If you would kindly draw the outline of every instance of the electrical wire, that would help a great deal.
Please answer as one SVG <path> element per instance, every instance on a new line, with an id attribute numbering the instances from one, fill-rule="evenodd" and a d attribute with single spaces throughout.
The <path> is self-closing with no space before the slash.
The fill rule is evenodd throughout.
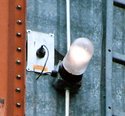
<path id="1" fill-rule="evenodd" d="M 42 70 L 40 74 L 36 79 L 37 81 L 43 73 L 44 70 L 49 57 L 49 52 L 48 48 L 44 45 L 42 46 L 45 47 L 47 51 L 47 57 L 44 65 Z"/>
<path id="2" fill-rule="evenodd" d="M 68 88 L 65 90 L 65 116 L 69 116 L 69 106 L 70 96 L 70 92 Z"/>

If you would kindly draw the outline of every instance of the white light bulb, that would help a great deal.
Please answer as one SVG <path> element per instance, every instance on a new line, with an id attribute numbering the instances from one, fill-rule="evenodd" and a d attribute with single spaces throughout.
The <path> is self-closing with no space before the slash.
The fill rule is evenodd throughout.
<path id="1" fill-rule="evenodd" d="M 92 43 L 89 39 L 85 38 L 79 38 L 75 40 L 72 44 L 69 51 L 66 55 L 63 60 L 63 65 L 66 70 L 70 73 L 74 75 L 80 75 L 84 73 L 91 58 L 94 52 L 94 48 Z"/>

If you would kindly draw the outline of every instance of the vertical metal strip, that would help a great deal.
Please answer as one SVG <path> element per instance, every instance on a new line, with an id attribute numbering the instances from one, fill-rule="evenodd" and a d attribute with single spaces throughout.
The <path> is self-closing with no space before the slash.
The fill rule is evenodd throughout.
<path id="1" fill-rule="evenodd" d="M 26 44 L 25 46 L 26 40 L 26 2 L 25 0 L 19 1 L 21 0 L 15 0 L 15 21 L 14 19 L 15 25 L 15 49 L 14 47 L 15 51 L 15 56 L 14 60 L 15 66 L 15 70 L 14 87 L 14 106 L 15 104 L 14 111 L 14 116 L 20 115 L 23 116 L 25 115 L 25 74 L 26 74 L 25 70 L 26 66 L 25 64 L 26 60 L 25 58 L 26 52 L 25 54 L 26 48 Z M 20 75 L 21 77 L 20 79 L 16 77 L 18 76 L 16 75 Z"/>
<path id="2" fill-rule="evenodd" d="M 100 86 L 101 84 L 100 91 L 100 108 L 101 106 L 100 111 L 100 116 L 106 116 L 106 84 L 105 80 L 106 76 L 105 77 L 106 73 L 105 74 L 106 70 L 106 67 L 105 69 L 106 65 L 106 58 L 105 60 L 106 56 L 106 1 L 103 0 L 102 3 L 102 15 L 103 13 L 102 18 L 102 32 L 103 30 L 102 37 L 102 44 L 101 48 L 102 46 L 101 51 L 101 77 Z"/>
<path id="3" fill-rule="evenodd" d="M 25 0 L 19 1 L 21 0 L 9 0 L 9 16 L 8 20 L 9 24 L 8 29 L 8 49 L 8 53 L 6 57 L 8 56 L 8 75 L 7 94 L 7 111 L 6 109 L 7 116 L 11 115 L 14 116 L 24 116 L 25 114 L 25 77 L 26 71 L 25 73 L 26 64 L 25 66 L 26 58 L 25 60 L 26 55 L 25 50 L 26 52 L 26 44 L 25 46 L 26 40 L 26 2 Z"/>
<path id="4" fill-rule="evenodd" d="M 8 74 L 8 58 L 7 60 L 8 48 L 7 50 L 8 46 L 8 6 L 9 8 L 8 1 L 6 0 L 1 0 L 0 3 L 0 107 L 1 105 L 0 110 L 0 115 L 2 116 L 6 116 L 7 104 L 7 84 L 8 78 L 7 80 Z"/>
<path id="5" fill-rule="evenodd" d="M 9 15 L 8 20 L 8 26 L 9 24 L 8 31 L 8 38 L 6 38 L 8 41 L 8 49 L 7 47 L 8 53 L 6 57 L 8 58 L 8 63 L 7 61 L 8 65 L 8 73 L 7 77 L 8 75 L 7 80 L 8 78 L 7 87 L 7 107 L 6 112 L 7 116 L 9 115 L 13 115 L 14 113 L 14 94 L 13 90 L 14 92 L 13 86 L 14 88 L 14 69 L 15 71 L 14 64 L 14 43 L 15 45 L 14 36 L 14 23 L 13 18 L 15 15 L 14 11 L 15 13 L 13 6 L 14 8 L 14 1 L 12 0 L 8 0 L 8 17 Z"/>
<path id="6" fill-rule="evenodd" d="M 107 13 L 106 22 L 106 116 L 112 116 L 112 46 L 113 30 L 113 0 L 107 0 L 107 8 L 106 15 Z"/>

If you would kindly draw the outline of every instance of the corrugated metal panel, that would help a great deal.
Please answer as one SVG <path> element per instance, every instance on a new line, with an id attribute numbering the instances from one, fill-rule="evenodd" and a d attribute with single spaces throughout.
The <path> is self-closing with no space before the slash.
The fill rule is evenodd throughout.
<path id="1" fill-rule="evenodd" d="M 77 95 L 71 96 L 70 109 L 70 115 L 73 116 L 101 116 L 99 115 L 105 116 L 105 109 L 103 113 L 103 109 L 108 108 L 105 103 L 105 54 L 106 46 L 105 42 L 106 34 L 106 2 L 99 0 L 87 1 L 89 0 L 71 0 L 71 37 L 72 41 L 79 37 L 87 37 L 93 42 L 95 49 L 94 55 L 84 75 L 82 82 L 82 86 Z M 66 4 L 65 0 L 27 0 L 27 28 L 36 31 L 40 31 L 44 33 L 54 33 L 55 37 L 55 49 L 64 56 L 66 53 L 66 9 Z M 26 83 L 27 81 L 26 102 L 26 116 L 64 116 L 64 94 L 59 93 L 52 87 L 52 83 L 53 79 L 48 76 L 42 76 L 36 83 L 35 79 L 38 75 L 32 72 L 27 72 L 27 76 Z M 109 91 L 109 93 L 112 92 L 112 105 L 111 109 L 110 115 L 116 115 L 119 113 L 114 111 L 118 110 L 122 115 L 124 112 L 124 82 L 124 66 L 120 66 L 113 63 L 113 72 L 112 83 L 110 80 L 110 87 L 112 87 L 112 91 Z M 119 40 L 120 33 L 124 33 L 124 15 L 123 15 L 125 11 L 123 9 L 114 7 L 114 16 L 113 39 L 113 50 L 111 51 L 122 53 L 123 55 L 125 46 L 124 43 L 125 40 L 123 35 Z M 56 62 L 60 59 L 56 53 Z M 120 96 L 114 93 L 119 92 Z M 122 21 L 123 22 L 119 21 L 119 16 Z M 119 91 L 115 91 L 117 87 Z M 112 38 L 108 37 L 109 41 Z M 110 59 L 110 64 L 112 59 Z M 118 79 L 120 74 L 120 79 Z M 119 27 L 119 23 L 121 24 Z M 109 37 L 110 35 L 110 31 L 109 33 Z M 117 40 L 118 42 L 114 42 Z M 107 93 L 106 97 L 108 97 Z M 107 64 L 108 66 L 108 61 Z"/>
<path id="2" fill-rule="evenodd" d="M 125 63 L 121 64 L 113 63 L 113 70 L 112 87 L 113 90 L 112 93 L 113 100 L 112 98 L 113 111 L 115 115 L 115 111 L 117 115 L 120 115 L 120 113 L 118 114 L 117 112 L 121 112 L 122 116 L 124 116 L 125 114 Z M 125 9 L 123 9 L 119 7 L 114 7 L 114 27 L 113 44 L 113 51 L 123 55 L 125 55 L 125 32 L 124 34 L 125 28 Z M 122 60 L 122 57 L 121 58 Z"/>

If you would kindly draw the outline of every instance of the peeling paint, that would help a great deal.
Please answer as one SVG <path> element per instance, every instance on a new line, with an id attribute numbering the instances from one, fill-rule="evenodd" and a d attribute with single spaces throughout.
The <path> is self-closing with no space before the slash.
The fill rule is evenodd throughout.
<path id="1" fill-rule="evenodd" d="M 4 115 L 5 113 L 5 107 L 4 103 L 5 103 L 4 99 L 1 99 L 0 97 L 0 116 L 6 116 Z"/>

